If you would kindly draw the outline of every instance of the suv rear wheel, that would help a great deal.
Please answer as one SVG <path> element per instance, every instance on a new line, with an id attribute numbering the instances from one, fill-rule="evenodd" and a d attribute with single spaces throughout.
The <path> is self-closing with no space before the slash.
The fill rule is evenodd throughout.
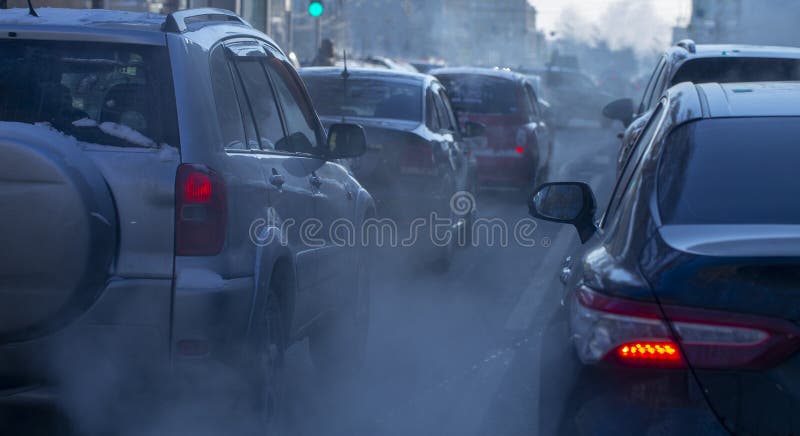
<path id="1" fill-rule="evenodd" d="M 278 291 L 274 285 L 270 285 L 258 319 L 257 331 L 252 346 L 253 355 L 251 372 L 253 381 L 252 404 L 260 426 L 268 434 L 280 434 L 281 418 L 283 416 L 284 394 L 285 389 L 283 373 L 284 365 L 284 353 L 286 346 L 286 339 L 283 311 Z"/>

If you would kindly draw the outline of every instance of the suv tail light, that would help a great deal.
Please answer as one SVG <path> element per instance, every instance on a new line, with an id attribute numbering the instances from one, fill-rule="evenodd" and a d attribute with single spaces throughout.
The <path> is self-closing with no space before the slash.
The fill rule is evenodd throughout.
<path id="1" fill-rule="evenodd" d="M 177 169 L 175 194 L 176 198 L 175 213 L 176 255 L 189 256 L 208 256 L 218 254 L 222 249 L 225 239 L 227 215 L 227 207 L 225 186 L 220 176 L 211 169 L 203 165 L 189 164 L 181 164 Z"/>
<path id="2" fill-rule="evenodd" d="M 779 320 L 686 307 L 665 306 L 664 310 L 673 325 L 670 330 L 657 304 L 610 297 L 596 292 L 586 287 L 581 287 L 574 295 L 571 306 L 571 327 L 577 351 L 581 361 L 588 364 L 608 362 L 629 366 L 666 367 L 684 367 L 687 361 L 695 368 L 735 368 L 754 369 L 772 366 L 795 352 L 800 344 L 797 329 L 790 323 Z M 673 330 L 678 334 L 677 338 L 672 334 Z"/>

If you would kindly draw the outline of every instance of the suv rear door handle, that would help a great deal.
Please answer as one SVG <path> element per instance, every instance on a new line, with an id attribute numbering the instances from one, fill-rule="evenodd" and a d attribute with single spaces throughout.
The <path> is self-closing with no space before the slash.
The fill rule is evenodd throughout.
<path id="1" fill-rule="evenodd" d="M 269 178 L 269 182 L 274 186 L 281 188 L 285 182 L 285 181 L 284 177 L 280 174 L 279 174 L 275 168 L 272 169 L 272 174 Z"/>

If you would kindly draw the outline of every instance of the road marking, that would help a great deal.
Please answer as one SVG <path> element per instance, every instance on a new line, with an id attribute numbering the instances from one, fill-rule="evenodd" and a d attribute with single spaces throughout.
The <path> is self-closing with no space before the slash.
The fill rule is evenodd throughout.
<path id="1" fill-rule="evenodd" d="M 570 226 L 565 225 L 553 239 L 553 244 L 549 249 L 543 261 L 533 274 L 533 278 L 521 295 L 518 302 L 510 314 L 505 325 L 506 330 L 519 331 L 524 331 L 528 329 L 535 313 L 544 297 L 549 296 L 556 298 L 559 294 L 557 289 L 549 289 L 559 273 L 559 268 L 569 248 L 571 247 L 574 235 L 569 234 L 575 230 Z"/>

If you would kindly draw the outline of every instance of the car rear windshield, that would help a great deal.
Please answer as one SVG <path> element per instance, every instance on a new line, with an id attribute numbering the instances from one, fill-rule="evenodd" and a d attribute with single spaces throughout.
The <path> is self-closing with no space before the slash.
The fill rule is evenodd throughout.
<path id="1" fill-rule="evenodd" d="M 708 119 L 690 123 L 678 128 L 668 136 L 659 169 L 658 189 L 659 203 L 662 220 L 668 224 L 800 224 L 800 185 L 797 181 L 800 152 L 797 142 L 800 137 L 800 117 L 766 117 L 762 118 L 736 118 Z"/>
<path id="2" fill-rule="evenodd" d="M 696 59 L 688 61 L 679 68 L 672 80 L 671 85 L 687 81 L 695 83 L 706 83 L 717 82 L 721 83 L 767 81 L 791 81 L 800 80 L 800 60 L 796 59 L 748 58 L 722 58 L 716 57 Z"/>
<path id="3" fill-rule="evenodd" d="M 446 88 L 454 108 L 458 112 L 477 114 L 518 114 L 522 110 L 518 105 L 520 101 L 518 97 L 520 92 L 515 83 L 507 79 L 478 75 L 439 75 L 439 80 Z"/>
<path id="4" fill-rule="evenodd" d="M 13 40 L 0 40 L 0 121 L 31 123 L 45 123 L 82 141 L 113 146 L 153 147 L 162 142 L 178 147 L 174 95 L 165 47 L 158 47 L 124 44 Z"/>
<path id="5" fill-rule="evenodd" d="M 304 75 L 303 79 L 317 111 L 322 116 L 349 116 L 371 118 L 393 119 L 422 122 L 422 82 L 412 83 L 393 80 L 381 80 L 369 78 L 355 78 L 351 77 L 346 80 L 339 76 L 324 76 Z"/>

